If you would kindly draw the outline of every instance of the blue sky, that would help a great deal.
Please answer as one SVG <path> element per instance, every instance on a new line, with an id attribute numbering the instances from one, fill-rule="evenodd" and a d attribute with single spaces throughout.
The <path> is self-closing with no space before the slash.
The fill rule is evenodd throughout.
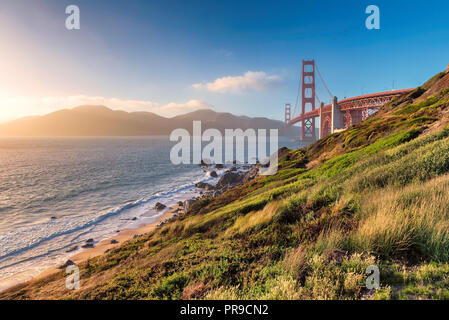
<path id="1" fill-rule="evenodd" d="M 103 103 L 113 108 L 131 111 L 150 111 L 169 116 L 205 107 L 220 111 L 282 119 L 284 102 L 295 104 L 301 59 L 314 58 L 332 94 L 340 98 L 388 90 L 395 88 L 415 87 L 446 67 L 449 62 L 449 42 L 448 1 L 434 1 L 430 4 L 419 1 L 274 1 L 227 0 L 219 1 L 166 0 L 162 1 L 50 0 L 2 0 L 0 6 L 0 92 L 0 122 L 26 115 L 40 114 L 82 103 Z M 69 31 L 65 27 L 65 7 L 72 4 L 80 6 L 81 29 Z M 365 26 L 365 8 L 371 4 L 378 5 L 381 15 L 381 30 L 367 30 Z M 320 99 L 327 102 L 330 98 L 320 83 L 317 90 Z"/>

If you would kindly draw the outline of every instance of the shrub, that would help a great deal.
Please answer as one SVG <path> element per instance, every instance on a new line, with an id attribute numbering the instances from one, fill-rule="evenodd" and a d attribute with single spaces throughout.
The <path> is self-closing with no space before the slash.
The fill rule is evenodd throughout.
<path id="1" fill-rule="evenodd" d="M 302 206 L 306 203 L 307 197 L 303 194 L 295 195 L 288 198 L 278 210 L 278 212 L 273 218 L 273 223 L 289 224 L 294 222 L 301 218 L 303 213 Z"/>
<path id="2" fill-rule="evenodd" d="M 180 299 L 182 296 L 183 290 L 189 281 L 187 276 L 183 274 L 173 274 L 173 275 L 163 278 L 159 285 L 155 288 L 153 293 L 157 298 L 162 299 Z"/>

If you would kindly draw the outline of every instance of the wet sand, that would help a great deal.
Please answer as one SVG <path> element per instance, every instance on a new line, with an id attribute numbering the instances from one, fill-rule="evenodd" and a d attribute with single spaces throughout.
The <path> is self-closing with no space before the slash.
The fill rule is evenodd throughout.
<path id="1" fill-rule="evenodd" d="M 69 260 L 73 261 L 75 264 L 79 264 L 87 260 L 100 255 L 104 254 L 108 250 L 112 249 L 119 246 L 125 242 L 132 239 L 136 236 L 143 235 L 149 233 L 157 228 L 157 225 L 162 222 L 172 218 L 176 214 L 178 214 L 178 209 L 180 209 L 177 205 L 167 209 L 161 217 L 157 221 L 147 224 L 143 225 L 136 229 L 126 229 L 122 231 L 116 236 L 107 239 L 102 241 L 95 245 L 95 247 L 86 249 L 83 251 L 69 258 Z M 110 243 L 114 240 L 119 243 Z"/>

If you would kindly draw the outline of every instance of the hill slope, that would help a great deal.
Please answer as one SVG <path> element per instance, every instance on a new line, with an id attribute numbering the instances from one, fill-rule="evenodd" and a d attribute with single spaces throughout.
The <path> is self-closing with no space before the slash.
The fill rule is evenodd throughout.
<path id="1" fill-rule="evenodd" d="M 449 298 L 449 216 L 449 125 L 449 73 L 441 73 L 410 94 L 396 99 L 379 111 L 375 116 L 344 131 L 327 137 L 301 150 L 282 150 L 279 171 L 273 176 L 260 178 L 228 191 L 216 198 L 198 201 L 186 215 L 146 236 L 135 239 L 101 257 L 93 259 L 81 267 L 83 285 L 79 291 L 66 291 L 62 272 L 42 280 L 20 285 L 1 294 L 1 298 L 166 299 L 195 298 L 226 299 L 249 298 L 274 299 Z M 379 291 L 365 289 L 365 270 L 368 265 L 377 265 L 381 271 Z"/>
<path id="2" fill-rule="evenodd" d="M 249 128 L 279 129 L 279 134 L 289 136 L 294 134 L 297 129 L 291 128 L 285 128 L 284 122 L 262 118 L 252 118 L 235 116 L 229 113 L 218 113 L 211 110 L 200 110 L 171 118 L 165 118 L 149 112 L 135 112 L 115 111 L 103 106 L 81 106 L 71 109 L 60 110 L 43 116 L 26 117 L 4 124 L 0 124 L 0 136 L 136 136 L 169 135 L 175 128 L 183 128 L 192 131 L 192 121 L 201 119 L 203 130 L 209 128 L 216 128 L 220 130 L 241 128 L 245 130 Z"/>

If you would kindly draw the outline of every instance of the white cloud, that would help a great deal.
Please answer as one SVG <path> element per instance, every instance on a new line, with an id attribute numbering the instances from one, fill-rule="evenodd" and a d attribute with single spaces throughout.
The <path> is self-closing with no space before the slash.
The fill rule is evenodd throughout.
<path id="1" fill-rule="evenodd" d="M 202 83 L 193 84 L 192 87 L 196 89 L 206 89 L 213 92 L 228 93 L 240 93 L 248 91 L 260 91 L 268 89 L 272 87 L 278 86 L 282 81 L 281 77 L 274 75 L 268 75 L 267 73 L 260 71 L 257 72 L 249 71 L 242 76 L 231 76 L 219 78 L 212 82 L 201 84 Z"/>
<path id="2" fill-rule="evenodd" d="M 170 117 L 190 112 L 201 109 L 213 109 L 212 105 L 200 100 L 191 100 L 184 103 L 177 103 L 173 102 L 166 104 L 161 104 L 156 102 L 144 100 L 134 100 L 115 98 L 109 98 L 98 96 L 75 95 L 69 96 L 31 97 L 6 97 L 0 95 L 0 122 L 12 120 L 16 118 L 31 115 L 41 115 L 65 108 L 71 108 L 82 105 L 103 105 L 112 109 L 128 111 L 128 112 L 143 111 L 153 112 L 162 116 Z"/>

